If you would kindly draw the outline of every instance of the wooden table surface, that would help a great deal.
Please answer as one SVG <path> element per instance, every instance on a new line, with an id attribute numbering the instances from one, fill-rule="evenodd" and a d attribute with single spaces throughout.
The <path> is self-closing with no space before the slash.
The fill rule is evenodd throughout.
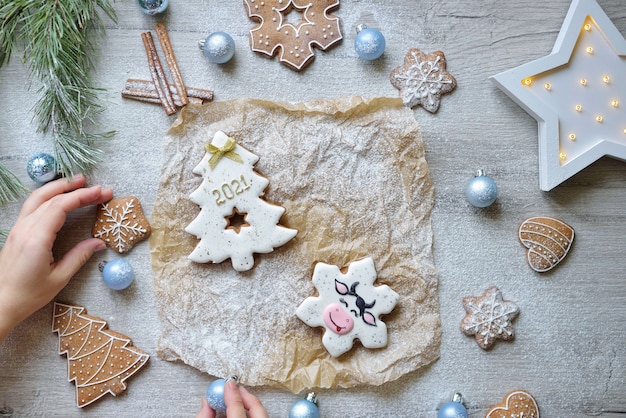
<path id="1" fill-rule="evenodd" d="M 118 23 L 107 22 L 107 33 L 99 43 L 95 83 L 106 90 L 100 124 L 119 133 L 102 147 L 106 154 L 90 181 L 112 187 L 118 196 L 137 195 L 149 216 L 154 206 L 160 173 L 162 140 L 175 116 L 167 117 L 160 107 L 120 98 L 126 78 L 150 78 L 140 33 L 153 29 L 156 21 L 166 22 L 186 84 L 215 90 L 215 101 L 249 97 L 294 102 L 350 96 L 398 96 L 387 78 L 411 47 L 443 51 L 459 87 L 443 98 L 440 111 L 433 115 L 418 107 L 413 111 L 421 129 L 437 198 L 431 220 L 434 232 L 434 255 L 440 278 L 439 300 L 443 335 L 439 360 L 427 368 L 379 387 L 318 391 L 322 417 L 435 417 L 437 407 L 456 391 L 463 393 L 471 417 L 480 417 L 509 391 L 522 388 L 534 394 L 544 417 L 624 416 L 626 412 L 626 275 L 624 268 L 626 245 L 626 163 L 605 157 L 548 193 L 538 187 L 537 122 L 493 85 L 489 77 L 550 53 L 569 7 L 569 0 L 538 1 L 454 0 L 343 0 L 336 14 L 342 20 L 344 42 L 326 52 L 317 51 L 315 61 L 299 74 L 250 50 L 248 40 L 249 21 L 241 1 L 172 0 L 167 13 L 155 18 L 142 14 L 134 0 L 115 1 Z M 194 416 L 211 377 L 183 364 L 164 362 L 155 356 L 161 328 L 154 299 L 149 245 L 146 240 L 127 255 L 138 276 L 132 287 L 122 293 L 110 290 L 102 284 L 97 263 L 115 255 L 110 250 L 91 259 L 57 298 L 87 306 L 90 313 L 108 320 L 111 329 L 130 334 L 137 345 L 153 355 L 147 368 L 130 380 L 128 393 L 115 399 L 110 396 L 81 411 L 75 405 L 74 386 L 66 381 L 67 360 L 56 353 L 58 337 L 50 331 L 51 304 L 17 327 L 0 347 L 0 416 Z M 30 80 L 25 66 L 16 55 L 9 65 L 0 69 L 0 160 L 34 188 L 26 174 L 25 163 L 34 152 L 51 151 L 51 139 L 36 133 L 32 110 L 37 98 L 37 80 Z M 515 322 L 516 340 L 485 352 L 458 330 L 464 312 L 460 300 L 467 295 L 478 295 L 491 285 L 499 285 L 507 299 L 515 301 L 522 311 Z M 539 214 L 564 219 L 576 229 L 576 241 L 566 260 L 551 273 L 540 275 L 530 270 L 515 232 L 521 220 Z M 471 207 L 464 197 L 464 186 L 478 168 L 484 168 L 496 181 L 500 190 L 498 201 L 485 211 Z M 233 61 L 221 67 L 206 62 L 196 42 L 218 29 L 232 34 L 238 48 Z M 372 63 L 358 59 L 353 47 L 357 24 L 380 28 L 388 39 L 384 57 Z M 57 251 L 61 254 L 89 234 L 95 211 L 91 208 L 76 212 L 58 238 Z M 302 396 L 271 388 L 251 388 L 263 401 L 271 417 L 286 417 L 291 404 Z M 626 5 L 623 0 L 598 0 L 622 34 L 626 34 Z M 0 228 L 9 228 L 16 218 L 20 204 L 3 207 Z"/>

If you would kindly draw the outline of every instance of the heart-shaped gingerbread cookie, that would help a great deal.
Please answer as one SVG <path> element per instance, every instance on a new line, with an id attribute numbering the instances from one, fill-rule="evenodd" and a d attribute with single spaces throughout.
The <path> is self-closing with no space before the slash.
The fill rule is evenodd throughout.
<path id="1" fill-rule="evenodd" d="M 506 395 L 502 402 L 491 407 L 487 412 L 484 418 L 539 418 L 539 410 L 536 402 L 530 393 L 523 390 L 515 390 Z"/>
<path id="2" fill-rule="evenodd" d="M 518 236 L 523 245 L 527 248 L 527 259 L 532 269 L 538 272 L 545 272 L 555 267 L 568 253 L 574 238 L 574 229 L 566 223 L 558 219 L 547 217 L 533 217 L 526 220 L 520 225 Z"/>

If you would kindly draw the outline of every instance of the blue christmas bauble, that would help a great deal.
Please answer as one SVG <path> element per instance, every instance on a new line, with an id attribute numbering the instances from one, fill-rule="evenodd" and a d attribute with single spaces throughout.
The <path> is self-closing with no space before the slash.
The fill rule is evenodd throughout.
<path id="1" fill-rule="evenodd" d="M 295 402 L 292 406 L 289 413 L 289 418 L 319 418 L 319 412 L 318 408 L 316 404 L 306 399 L 302 399 Z"/>
<path id="2" fill-rule="evenodd" d="M 206 391 L 206 395 L 207 402 L 210 407 L 217 412 L 222 412 L 226 411 L 226 406 L 224 398 L 224 391 L 226 380 L 224 379 L 217 379 L 211 383 L 208 387 Z"/>
<path id="3" fill-rule="evenodd" d="M 496 199 L 498 195 L 498 189 L 496 184 L 493 179 L 485 175 L 481 169 L 477 175 L 468 182 L 465 192 L 468 200 L 473 206 L 481 208 L 490 206 Z"/>
<path id="4" fill-rule="evenodd" d="M 109 288 L 116 290 L 123 290 L 130 286 L 134 280 L 135 276 L 132 266 L 129 262 L 122 258 L 116 258 L 116 259 L 106 262 L 103 267 L 102 272 L 102 276 L 105 283 Z"/>
<path id="5" fill-rule="evenodd" d="M 235 50 L 235 43 L 232 37 L 228 33 L 222 32 L 214 32 L 207 36 L 207 37 L 201 45 L 204 55 L 211 63 L 222 64 L 228 62 L 234 56 Z"/>
<path id="6" fill-rule="evenodd" d="M 138 3 L 142 11 L 147 14 L 152 15 L 158 14 L 164 12 L 167 8 L 169 4 L 169 0 L 137 0 Z"/>
<path id="7" fill-rule="evenodd" d="M 32 180 L 40 184 L 43 184 L 55 179 L 58 175 L 55 158 L 51 155 L 46 153 L 37 153 L 28 160 L 26 169 L 29 176 Z"/>
<path id="8" fill-rule="evenodd" d="M 354 47 L 357 54 L 360 58 L 367 60 L 374 60 L 379 58 L 384 52 L 386 44 L 385 38 L 379 30 L 361 26 L 357 28 L 358 32 L 355 41 Z"/>
<path id="9" fill-rule="evenodd" d="M 468 414 L 467 410 L 461 402 L 454 401 L 450 401 L 442 405 L 439 409 L 437 416 L 437 418 L 468 418 Z"/>

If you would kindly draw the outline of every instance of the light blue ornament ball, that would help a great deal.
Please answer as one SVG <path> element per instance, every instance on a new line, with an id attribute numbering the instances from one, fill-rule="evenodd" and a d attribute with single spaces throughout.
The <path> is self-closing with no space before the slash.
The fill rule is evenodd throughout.
<path id="1" fill-rule="evenodd" d="M 164 12 L 167 8 L 169 4 L 169 0 L 137 0 L 138 3 L 142 11 L 147 14 L 152 15 L 158 14 Z"/>
<path id="2" fill-rule="evenodd" d="M 58 175 L 55 158 L 51 155 L 46 153 L 37 153 L 28 160 L 26 169 L 30 178 L 37 183 L 43 184 L 55 179 Z"/>
<path id="3" fill-rule="evenodd" d="M 232 37 L 228 33 L 222 32 L 214 32 L 207 37 L 202 45 L 202 49 L 205 56 L 210 62 L 218 64 L 223 64 L 231 60 L 235 52 L 235 43 Z"/>
<path id="4" fill-rule="evenodd" d="M 354 47 L 357 54 L 360 58 L 367 60 L 374 60 L 379 58 L 384 52 L 386 44 L 385 38 L 379 30 L 370 28 L 363 28 L 358 31 L 355 41 Z"/>
<path id="5" fill-rule="evenodd" d="M 468 414 L 467 410 L 461 402 L 451 401 L 446 403 L 441 406 L 438 412 L 437 418 L 468 418 Z"/>
<path id="6" fill-rule="evenodd" d="M 103 280 L 108 287 L 115 290 L 123 290 L 130 286 L 134 280 L 135 276 L 132 266 L 129 262 L 122 258 L 119 258 L 112 260 L 105 263 L 102 272 Z"/>
<path id="7" fill-rule="evenodd" d="M 484 172 L 480 171 L 477 175 L 468 182 L 465 192 L 468 200 L 474 207 L 484 208 L 490 206 L 496 199 L 498 195 L 498 189 L 496 184 L 493 179 L 488 176 L 484 175 Z"/>
<path id="8" fill-rule="evenodd" d="M 289 418 L 319 418 L 319 411 L 317 406 L 312 402 L 306 399 L 302 399 L 295 402 L 292 406 L 289 413 Z"/>
<path id="9" fill-rule="evenodd" d="M 226 412 L 226 406 L 224 398 L 224 391 L 226 380 L 224 379 L 217 379 L 211 383 L 208 387 L 206 391 L 206 395 L 207 402 L 210 407 L 217 412 Z"/>

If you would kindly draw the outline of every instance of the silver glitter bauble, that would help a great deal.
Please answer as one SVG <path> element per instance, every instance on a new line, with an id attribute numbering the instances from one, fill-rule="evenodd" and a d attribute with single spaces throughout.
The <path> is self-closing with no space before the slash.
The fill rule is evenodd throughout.
<path id="1" fill-rule="evenodd" d="M 235 43 L 232 37 L 228 33 L 222 32 L 213 32 L 204 41 L 200 41 L 200 46 L 206 58 L 212 63 L 221 64 L 228 62 L 234 56 L 235 50 Z"/>
<path id="2" fill-rule="evenodd" d="M 470 180 L 466 187 L 465 193 L 468 200 L 472 205 L 481 208 L 490 206 L 496 199 L 498 195 L 498 189 L 494 180 L 484 174 L 484 171 L 479 170 L 476 176 Z"/>
<path id="3" fill-rule="evenodd" d="M 43 184 L 55 179 L 58 175 L 55 158 L 51 155 L 46 153 L 37 153 L 28 160 L 26 169 L 29 176 L 32 180 L 40 184 Z"/>

